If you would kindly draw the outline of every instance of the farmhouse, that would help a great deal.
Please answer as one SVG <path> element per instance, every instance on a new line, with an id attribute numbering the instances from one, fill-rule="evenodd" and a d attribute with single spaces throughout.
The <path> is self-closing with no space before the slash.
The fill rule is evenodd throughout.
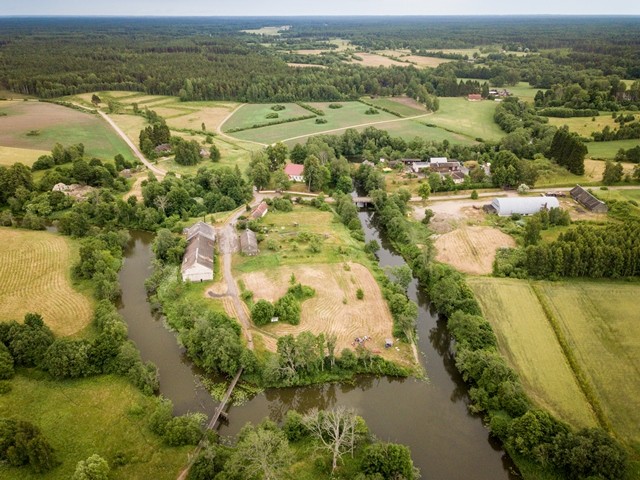
<path id="1" fill-rule="evenodd" d="M 542 196 L 540 197 L 520 197 L 498 198 L 494 199 L 487 209 L 490 212 L 496 213 L 500 216 L 509 216 L 513 214 L 526 215 L 532 215 L 544 209 L 559 208 L 559 202 L 557 198 L 553 197 Z"/>
<path id="2" fill-rule="evenodd" d="M 482 98 L 481 94 L 469 94 L 468 97 L 468 101 L 481 101 L 482 99 Z"/>
<path id="3" fill-rule="evenodd" d="M 414 173 L 419 173 L 423 170 L 428 170 L 431 168 L 431 164 L 428 162 L 426 162 L 417 161 L 412 164 L 411 163 L 411 168 Z"/>
<path id="4" fill-rule="evenodd" d="M 596 197 L 579 185 L 577 185 L 570 191 L 571 197 L 589 210 L 596 213 L 607 213 L 608 209 L 607 205 L 602 201 L 596 198 Z"/>
<path id="5" fill-rule="evenodd" d="M 289 179 L 294 182 L 304 182 L 303 174 L 304 176 L 304 165 L 294 164 L 290 163 L 285 166 L 284 171 L 285 174 L 288 175 Z"/>
<path id="6" fill-rule="evenodd" d="M 256 235 L 252 230 L 246 228 L 240 235 L 240 242 L 241 252 L 246 255 L 250 256 L 254 256 L 259 252 Z"/>
<path id="7" fill-rule="evenodd" d="M 183 281 L 192 281 L 192 282 L 213 280 L 214 271 L 213 254 L 215 238 L 215 232 L 213 228 L 203 222 L 198 222 L 191 227 L 185 230 L 187 238 L 187 247 L 182 261 L 181 272 Z"/>
<path id="8" fill-rule="evenodd" d="M 268 210 L 268 206 L 266 202 L 262 201 L 250 214 L 250 218 L 253 219 L 258 219 L 263 217 L 267 214 Z"/>

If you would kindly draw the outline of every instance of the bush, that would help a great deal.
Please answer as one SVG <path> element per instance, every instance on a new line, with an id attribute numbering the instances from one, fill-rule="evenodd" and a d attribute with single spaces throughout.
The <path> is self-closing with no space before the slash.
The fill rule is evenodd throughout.
<path id="1" fill-rule="evenodd" d="M 470 199 L 477 200 L 479 197 L 478 192 L 474 189 L 471 193 Z"/>
<path id="2" fill-rule="evenodd" d="M 295 296 L 290 294 L 286 294 L 277 301 L 274 306 L 275 308 L 275 314 L 279 319 L 279 321 L 291 324 L 292 325 L 298 325 L 300 321 L 301 308 L 299 303 Z"/>
<path id="3" fill-rule="evenodd" d="M 271 110 L 276 111 L 280 111 L 285 110 L 286 107 L 285 106 L 280 104 L 277 104 L 273 106 L 272 105 Z"/>
<path id="4" fill-rule="evenodd" d="M 196 445 L 202 436 L 202 429 L 207 418 L 205 414 L 199 413 L 190 413 L 181 416 L 172 418 L 165 426 L 165 430 L 163 436 L 163 441 L 171 446 Z"/>
<path id="5" fill-rule="evenodd" d="M 266 120 L 267 119 L 274 119 L 279 118 L 279 114 L 274 112 L 272 112 L 265 115 Z"/>
<path id="6" fill-rule="evenodd" d="M 367 115 L 372 115 L 379 114 L 379 110 L 375 108 L 371 107 L 364 112 Z"/>
<path id="7" fill-rule="evenodd" d="M 324 118 L 316 118 L 315 121 L 316 124 L 324 124 L 328 123 L 328 120 Z"/>
<path id="8" fill-rule="evenodd" d="M 78 462 L 72 480 L 108 480 L 110 469 L 106 460 L 97 454 L 95 454 L 86 459 Z"/>
<path id="9" fill-rule="evenodd" d="M 5 343 L 0 342 L 0 379 L 4 380 L 12 378 L 14 375 L 14 361 L 8 348 L 3 344 Z"/>
<path id="10" fill-rule="evenodd" d="M 63 338 L 55 341 L 47 350 L 42 362 L 42 368 L 47 371 L 55 378 L 74 378 L 86 376 L 90 373 L 90 366 L 88 353 L 90 349 L 90 343 L 85 340 L 72 340 Z"/>
<path id="11" fill-rule="evenodd" d="M 259 300 L 255 304 L 251 310 L 251 317 L 253 322 L 257 325 L 264 325 L 270 323 L 271 319 L 274 316 L 275 310 L 274 306 L 266 300 Z"/>
<path id="12" fill-rule="evenodd" d="M 361 466 L 362 471 L 368 475 L 380 475 L 382 479 L 389 480 L 400 478 L 407 480 L 412 480 L 418 478 L 417 473 L 412 461 L 409 448 L 403 445 L 388 443 L 377 443 L 367 447 L 364 451 Z"/>
<path id="13" fill-rule="evenodd" d="M 339 109 L 343 107 L 343 106 L 344 105 L 340 104 L 333 103 L 328 105 L 328 108 L 333 109 Z"/>
<path id="14" fill-rule="evenodd" d="M 0 418 L 0 462 L 5 462 L 12 466 L 17 467 L 28 465 L 37 473 L 42 473 L 54 467 L 57 463 L 54 457 L 53 449 L 50 445 L 37 426 L 25 421 Z"/>
<path id="15" fill-rule="evenodd" d="M 358 288 L 356 292 L 356 296 L 358 300 L 363 300 L 364 298 L 364 291 L 360 288 Z"/>

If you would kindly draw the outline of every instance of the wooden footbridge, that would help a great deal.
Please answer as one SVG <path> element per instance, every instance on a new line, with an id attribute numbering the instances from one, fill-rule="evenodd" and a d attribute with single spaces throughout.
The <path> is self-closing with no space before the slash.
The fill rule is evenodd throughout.
<path id="1" fill-rule="evenodd" d="M 227 420 L 228 417 L 226 411 L 225 411 L 231 397 L 232 393 L 238 382 L 244 369 L 241 367 L 232 380 L 226 392 L 215 411 L 213 416 L 206 426 L 206 430 L 216 430 L 220 418 Z M 188 464 L 178 477 L 178 480 L 184 480 L 187 478 L 189 471 L 205 444 L 207 438 L 206 431 L 195 450 L 190 456 L 190 460 Z"/>
<path id="2" fill-rule="evenodd" d="M 353 202 L 359 207 L 365 207 L 373 205 L 373 201 L 372 201 L 371 197 L 352 197 Z"/>

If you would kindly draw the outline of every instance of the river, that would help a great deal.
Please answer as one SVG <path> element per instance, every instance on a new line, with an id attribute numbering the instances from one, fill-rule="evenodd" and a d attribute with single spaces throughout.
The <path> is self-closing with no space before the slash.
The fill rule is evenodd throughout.
<path id="1" fill-rule="evenodd" d="M 294 409 L 303 412 L 311 408 L 330 408 L 338 404 L 353 407 L 366 421 L 371 431 L 380 439 L 409 445 L 415 463 L 421 470 L 423 478 L 442 480 L 494 480 L 519 478 L 510 459 L 498 445 L 491 440 L 479 417 L 467 412 L 468 390 L 456 369 L 450 350 L 451 340 L 444 322 L 429 310 L 428 300 L 414 279 L 408 288 L 408 297 L 419 305 L 418 333 L 421 358 L 430 380 L 361 377 L 351 384 L 334 384 L 300 388 L 271 389 L 257 396 L 244 406 L 230 408 L 230 424 L 220 426 L 220 435 L 234 436 L 246 422 L 258 423 L 266 415 L 277 421 L 282 419 L 287 410 Z M 200 372 L 184 357 L 184 352 L 177 344 L 175 334 L 167 330 L 162 323 L 151 314 L 143 283 L 150 272 L 151 250 L 151 234 L 132 232 L 132 240 L 126 252 L 124 265 L 120 277 L 123 293 L 120 311 L 129 326 L 129 336 L 139 346 L 143 359 L 153 361 L 160 369 L 160 392 L 173 401 L 178 414 L 188 411 L 203 411 L 211 416 L 215 404 L 196 379 Z M 382 246 L 377 253 L 381 267 L 400 265 L 404 263 L 376 228 L 374 213 L 365 211 L 359 214 L 367 241 L 374 239 Z"/>

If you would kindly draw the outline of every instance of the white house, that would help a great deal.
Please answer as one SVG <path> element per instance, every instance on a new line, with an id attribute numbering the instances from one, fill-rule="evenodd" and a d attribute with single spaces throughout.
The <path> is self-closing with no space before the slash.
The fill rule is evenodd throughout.
<path id="1" fill-rule="evenodd" d="M 289 179 L 294 182 L 304 182 L 304 165 L 294 164 L 290 163 L 285 166 L 284 171 L 285 174 L 288 175 Z"/>
<path id="2" fill-rule="evenodd" d="M 560 206 L 558 199 L 554 197 L 542 196 L 538 197 L 519 197 L 495 198 L 491 204 L 491 209 L 495 211 L 499 216 L 509 216 L 513 214 L 526 215 L 532 215 L 544 209 L 559 208 Z"/>
<path id="3" fill-rule="evenodd" d="M 203 222 L 199 222 L 185 230 L 187 238 L 187 247 L 182 261 L 181 272 L 183 281 L 199 282 L 213 280 L 214 272 L 214 263 L 213 259 L 215 239 L 215 230 L 209 225 Z"/>

